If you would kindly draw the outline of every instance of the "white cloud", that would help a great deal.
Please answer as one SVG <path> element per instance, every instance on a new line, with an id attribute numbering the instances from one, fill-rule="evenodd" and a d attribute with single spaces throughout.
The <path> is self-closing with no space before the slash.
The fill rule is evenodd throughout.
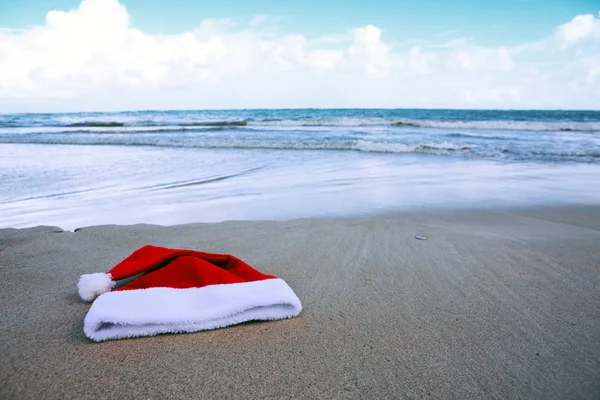
<path id="1" fill-rule="evenodd" d="M 475 105 L 480 102 L 485 101 L 492 101 L 496 102 L 500 101 L 519 102 L 521 96 L 519 88 L 515 86 L 505 86 L 501 85 L 491 87 L 484 90 L 471 89 L 467 89 L 464 95 L 466 101 Z"/>
<path id="2" fill-rule="evenodd" d="M 257 16 L 245 23 L 229 19 L 199 21 L 197 29 L 176 35 L 150 35 L 131 25 L 131 18 L 124 6 L 116 0 L 84 0 L 76 10 L 48 12 L 45 24 L 20 31 L 0 29 L 0 111 L 40 111 L 185 108 L 318 107 L 412 107 L 597 108 L 600 103 L 600 42 L 599 19 L 591 15 L 578 16 L 557 28 L 554 35 L 540 41 L 513 47 L 485 47 L 465 38 L 449 40 L 439 44 L 407 37 L 393 43 L 378 26 L 369 25 L 312 39 L 300 34 L 278 34 L 267 27 L 274 24 L 269 16 Z M 397 43 L 413 43 L 410 48 Z"/>
<path id="3" fill-rule="evenodd" d="M 579 15 L 575 17 L 569 22 L 559 26 L 556 31 L 558 38 L 562 41 L 564 45 L 571 45 L 582 40 L 590 38 L 600 38 L 600 18 L 595 18 L 593 14 L 588 14 L 584 15 Z"/>
<path id="4" fill-rule="evenodd" d="M 514 67 L 514 62 L 506 46 L 495 49 L 491 49 L 468 45 L 454 50 L 453 55 L 462 68 L 471 71 L 511 71 Z"/>
<path id="5" fill-rule="evenodd" d="M 421 74 L 428 74 L 431 70 L 431 65 L 435 60 L 435 55 L 431 54 L 422 54 L 420 46 L 414 46 L 409 52 L 408 56 L 410 68 L 414 71 Z"/>
<path id="6" fill-rule="evenodd" d="M 348 55 L 364 66 L 367 75 L 376 76 L 385 75 L 391 66 L 391 62 L 389 58 L 389 46 L 382 42 L 381 37 L 382 31 L 378 28 L 372 25 L 367 26 L 353 30 L 353 44 L 348 50 Z"/>

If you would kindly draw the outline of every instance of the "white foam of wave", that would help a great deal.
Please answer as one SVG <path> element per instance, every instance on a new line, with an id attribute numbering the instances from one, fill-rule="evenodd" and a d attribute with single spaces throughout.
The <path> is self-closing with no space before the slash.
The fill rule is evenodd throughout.
<path id="1" fill-rule="evenodd" d="M 292 119 L 248 121 L 249 126 L 297 127 L 342 126 L 352 127 L 365 126 L 385 126 L 389 125 L 391 121 L 383 118 L 362 118 L 340 117 L 342 118 L 320 119 Z"/>
<path id="2" fill-rule="evenodd" d="M 325 141 L 309 139 L 281 140 L 281 138 L 266 140 L 255 138 L 242 138 L 214 136 L 192 136 L 130 135 L 49 134 L 39 134 L 35 135 L 0 135 L 0 143 L 11 144 L 86 145 L 141 146 L 182 148 L 215 149 L 282 150 L 331 151 L 355 151 L 371 153 L 414 153 L 453 156 L 463 156 L 507 160 L 557 161 L 596 162 L 600 157 L 598 147 L 563 149 L 540 147 L 505 145 L 484 146 L 446 141 L 424 141 L 405 143 L 391 141 L 343 138 Z"/>
<path id="3" fill-rule="evenodd" d="M 206 131 L 221 128 L 217 126 L 201 126 L 159 125 L 141 126 L 136 126 L 103 127 L 99 126 L 91 127 L 92 126 L 62 127 L 29 127 L 7 128 L 0 128 L 0 135 L 17 135 L 38 134 L 85 133 L 93 134 L 98 133 L 110 133 L 114 134 L 121 133 L 129 134 L 140 133 L 189 131 L 196 130 L 201 130 Z"/>
<path id="4" fill-rule="evenodd" d="M 366 118 L 341 117 L 325 119 L 286 119 L 264 120 L 232 120 L 206 121 L 199 119 L 165 119 L 150 121 L 142 121 L 130 118 L 120 118 L 114 121 L 76 122 L 69 120 L 59 122 L 64 123 L 69 122 L 64 126 L 44 126 L 16 127 L 12 126 L 0 127 L 0 134 L 9 133 L 27 133 L 73 131 L 120 131 L 141 132 L 167 129 L 180 130 L 219 127 L 226 129 L 234 129 L 242 127 L 296 128 L 297 129 L 319 127 L 393 127 L 401 129 L 422 128 L 450 129 L 465 130 L 499 130 L 522 131 L 562 131 L 566 134 L 571 131 L 588 132 L 600 132 L 600 122 L 560 122 L 538 121 L 492 120 L 442 120 L 408 119 Z M 75 124 L 79 126 L 67 126 Z"/>
<path id="5" fill-rule="evenodd" d="M 0 136 L 0 143 L 18 143 L 80 145 L 110 145 L 133 146 L 182 147 L 219 149 L 224 148 L 249 149 L 294 150 L 322 150 L 355 151 L 385 153 L 409 153 L 413 152 L 443 154 L 448 154 L 472 149 L 459 144 L 450 142 L 432 142 L 409 144 L 395 142 L 375 141 L 362 139 L 358 140 L 346 139 L 321 141 L 317 140 L 267 140 L 223 138 L 197 137 L 183 140 L 160 136 L 107 135 L 96 135 L 80 134 L 55 135 L 41 134 L 32 136 L 26 135 Z"/>
<path id="6" fill-rule="evenodd" d="M 400 128 L 426 128 L 459 129 L 504 130 L 529 131 L 600 131 L 600 122 L 564 122 L 497 120 L 444 120 L 398 119 L 393 120 L 382 118 L 356 118 L 342 117 L 344 118 L 320 119 L 276 120 L 248 121 L 248 126 L 295 127 L 333 127 L 337 126 L 346 127 L 375 126 L 392 126 Z"/>
<path id="7" fill-rule="evenodd" d="M 375 142 L 362 140 L 358 140 L 356 144 L 351 147 L 353 148 L 351 149 L 366 152 L 397 153 L 410 153 L 415 151 L 416 146 L 399 143 L 393 143 Z"/>
<path id="8" fill-rule="evenodd" d="M 410 145 L 399 143 L 376 142 L 360 140 L 353 146 L 354 150 L 369 152 L 396 153 L 417 153 L 446 154 L 455 154 L 458 152 L 469 152 L 473 150 L 473 147 L 458 144 L 450 142 L 433 142 L 414 144 Z"/>
<path id="9" fill-rule="evenodd" d="M 394 126 L 400 128 L 426 128 L 459 129 L 504 130 L 531 131 L 600 131 L 600 122 L 564 122 L 497 120 L 480 121 L 468 120 L 444 120 L 398 119 L 393 120 L 381 118 L 346 118 L 320 119 L 286 120 L 274 120 L 252 121 L 247 122 L 249 126 L 300 127 L 337 126 L 348 127 L 373 126 Z"/>
<path id="10" fill-rule="evenodd" d="M 500 130 L 520 130 L 543 131 L 600 131 L 600 122 L 552 122 L 530 121 L 498 120 L 481 121 L 465 120 L 418 120 L 407 119 L 394 122 L 393 125 L 401 127 L 417 127 L 434 128 L 457 129 L 477 129 Z"/>

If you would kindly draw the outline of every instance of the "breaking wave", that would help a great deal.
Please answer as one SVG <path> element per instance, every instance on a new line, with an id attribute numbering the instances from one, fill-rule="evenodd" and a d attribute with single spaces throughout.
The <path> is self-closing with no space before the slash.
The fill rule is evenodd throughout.
<path id="1" fill-rule="evenodd" d="M 190 122 L 180 123 L 177 125 L 184 127 L 227 127 L 244 126 L 248 125 L 248 122 L 244 120 L 240 121 L 219 121 L 197 122 Z"/>
<path id="2" fill-rule="evenodd" d="M 409 144 L 395 143 L 379 142 L 360 140 L 352 146 L 352 150 L 356 150 L 369 152 L 392 153 L 426 153 L 442 155 L 451 155 L 461 153 L 465 155 L 473 151 L 476 147 L 456 144 L 448 142 L 436 143 L 428 142 L 430 143 Z"/>
<path id="3" fill-rule="evenodd" d="M 426 128 L 449 129 L 494 130 L 537 131 L 588 131 L 592 132 L 600 131 L 600 122 L 551 122 L 529 121 L 497 120 L 426 120 L 414 119 L 392 120 L 380 118 L 338 118 L 334 119 L 277 120 L 268 120 L 248 121 L 249 126 L 315 127 L 363 127 L 376 126 L 402 128 Z"/>
<path id="4" fill-rule="evenodd" d="M 106 128 L 113 127 L 121 127 L 125 126 L 125 122 L 109 122 L 91 121 L 87 121 L 85 122 L 81 122 L 73 123 L 65 125 L 67 127 L 108 127 Z"/>
<path id="5" fill-rule="evenodd" d="M 15 135 L 0 135 L 0 143 L 11 144 L 81 145 L 124 146 L 145 146 L 171 148 L 273 150 L 330 151 L 353 151 L 369 153 L 410 154 L 425 154 L 498 160 L 568 162 L 600 162 L 600 146 L 581 147 L 570 149 L 555 146 L 545 148 L 517 142 L 511 143 L 496 140 L 476 144 L 464 141 L 459 138 L 455 141 L 434 140 L 404 141 L 391 138 L 383 139 L 344 136 L 323 138 L 319 135 L 309 136 L 276 136 L 278 137 L 223 135 L 217 132 L 209 135 L 182 135 L 178 133 L 166 136 L 155 132 L 148 134 L 112 134 L 104 132 L 93 134 L 86 132 L 70 132 L 66 134 L 54 134 L 46 133 Z"/>
<path id="6" fill-rule="evenodd" d="M 354 151 L 377 153 L 425 153 L 441 155 L 468 155 L 474 151 L 476 147 L 447 142 L 436 143 L 432 142 L 409 144 L 346 138 L 325 141 L 313 140 L 296 141 L 288 140 L 256 140 L 226 138 L 222 140 L 211 138 L 191 138 L 191 140 L 171 140 L 167 138 L 124 135 L 91 135 L 85 134 L 55 135 L 41 134 L 39 135 L 26 135 L 22 136 L 0 137 L 0 143 L 18 143 L 68 145 L 105 145 L 130 146 L 175 147 L 209 149 L 259 149 L 282 150 Z"/>
<path id="7" fill-rule="evenodd" d="M 392 123 L 393 126 L 404 127 L 436 128 L 449 129 L 497 130 L 532 131 L 600 131 L 600 123 L 596 122 L 552 122 L 530 121 L 496 120 L 483 121 L 465 120 L 403 120 Z"/>
<path id="8" fill-rule="evenodd" d="M 146 128 L 171 126 L 189 128 L 220 127 L 225 128 L 248 127 L 274 127 L 291 128 L 332 127 L 388 127 L 402 129 L 416 129 L 420 128 L 449 129 L 516 131 L 548 131 L 569 132 L 573 131 L 594 132 L 600 132 L 600 122 L 563 122 L 499 120 L 447 120 L 409 119 L 393 120 L 382 118 L 358 118 L 345 117 L 341 118 L 321 119 L 259 119 L 190 121 L 181 119 L 163 120 L 97 121 L 84 121 L 60 123 L 56 121 L 42 122 L 32 125 L 25 125 L 9 121 L 0 124 L 0 128 L 48 127 L 53 128 L 98 128 L 109 129 L 128 128 L 132 130 Z"/>
<path id="9" fill-rule="evenodd" d="M 0 114 L 0 143 L 177 147 L 187 148 L 352 151 L 369 153 L 416 154 L 429 154 L 498 160 L 577 162 L 600 163 L 600 111 L 534 111 L 468 110 L 433 110 L 335 109 L 329 110 L 307 109 L 303 110 L 224 110 L 202 111 L 151 111 L 104 113 L 40 114 Z"/>

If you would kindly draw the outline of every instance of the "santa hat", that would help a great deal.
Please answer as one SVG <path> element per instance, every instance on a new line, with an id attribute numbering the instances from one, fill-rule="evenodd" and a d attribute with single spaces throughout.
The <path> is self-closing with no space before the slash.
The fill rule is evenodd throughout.
<path id="1" fill-rule="evenodd" d="M 137 250 L 107 273 L 97 273 L 82 275 L 78 284 L 79 294 L 85 301 L 92 301 L 97 297 L 84 320 L 84 332 L 91 339 L 97 341 L 155 335 L 162 333 L 192 332 L 220 328 L 252 320 L 277 320 L 296 316 L 303 310 L 299 299 L 287 284 L 274 276 L 261 273 L 239 259 L 230 255 L 207 253 L 189 250 L 170 249 L 148 245 Z M 138 277 L 115 289 L 116 281 L 137 276 Z"/>

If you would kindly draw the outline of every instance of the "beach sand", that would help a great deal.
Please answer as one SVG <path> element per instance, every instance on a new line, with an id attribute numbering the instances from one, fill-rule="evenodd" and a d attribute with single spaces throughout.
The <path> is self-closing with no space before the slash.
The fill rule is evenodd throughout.
<path id="1" fill-rule="evenodd" d="M 600 207 L 574 207 L 511 210 L 395 214 L 373 218 L 232 222 L 164 227 L 147 225 L 90 227 L 71 232 L 51 227 L 0 230 L 0 302 L 1 318 L 0 399 L 78 398 L 495 398 L 600 399 Z M 94 343 L 85 337 L 81 326 L 89 305 L 78 298 L 76 284 L 81 273 L 104 272 L 145 243 L 237 255 L 261 271 L 282 277 L 302 300 L 304 309 L 299 318 L 265 323 L 250 323 L 213 331 Z M 416 240 L 415 235 L 425 236 L 428 240 Z"/>

